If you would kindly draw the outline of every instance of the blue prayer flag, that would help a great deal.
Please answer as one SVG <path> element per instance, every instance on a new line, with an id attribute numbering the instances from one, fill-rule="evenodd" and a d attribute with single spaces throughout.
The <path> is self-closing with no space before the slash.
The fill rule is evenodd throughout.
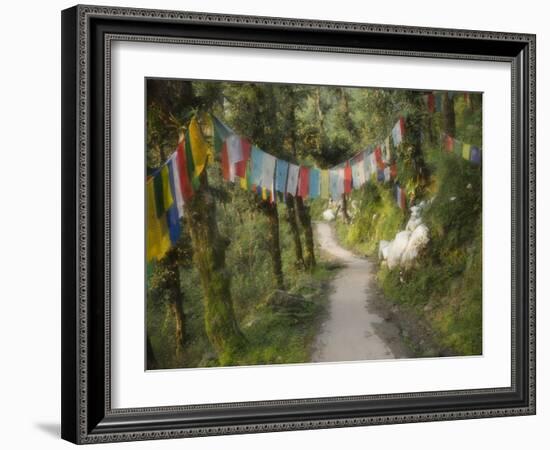
<path id="1" fill-rule="evenodd" d="M 174 202 L 167 212 L 167 221 L 169 232 L 170 240 L 172 244 L 176 244 L 176 243 L 180 236 L 181 232 L 181 227 L 179 219 L 179 215 L 177 207 Z"/>
<path id="2" fill-rule="evenodd" d="M 481 151 L 478 147 L 474 146 L 471 147 L 470 160 L 471 162 L 478 165 L 481 164 Z"/>
<path id="3" fill-rule="evenodd" d="M 286 191 L 287 178 L 288 174 L 289 163 L 281 159 L 277 159 L 276 164 L 276 168 L 275 172 L 276 172 L 275 186 L 275 190 L 285 195 Z"/>
<path id="4" fill-rule="evenodd" d="M 257 186 L 261 184 L 262 174 L 263 160 L 264 152 L 256 146 L 252 146 L 250 166 L 251 166 L 251 183 Z"/>
<path id="5" fill-rule="evenodd" d="M 316 168 L 310 168 L 309 173 L 309 197 L 311 198 L 315 198 L 319 196 L 320 194 L 320 170 Z"/>

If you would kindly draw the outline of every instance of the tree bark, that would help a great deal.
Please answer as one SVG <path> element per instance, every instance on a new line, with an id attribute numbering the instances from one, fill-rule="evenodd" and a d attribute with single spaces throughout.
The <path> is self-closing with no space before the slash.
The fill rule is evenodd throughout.
<path id="1" fill-rule="evenodd" d="M 148 370 L 153 370 L 158 368 L 158 363 L 155 356 L 149 336 L 147 336 L 147 347 L 146 351 L 147 367 Z"/>
<path id="2" fill-rule="evenodd" d="M 344 194 L 342 194 L 342 213 L 345 223 L 348 224 L 351 222 L 351 219 L 348 212 L 347 203 L 347 196 L 344 192 Z"/>
<path id="3" fill-rule="evenodd" d="M 291 194 L 287 194 L 286 203 L 286 208 L 287 214 L 286 219 L 288 223 L 293 237 L 294 243 L 296 262 L 295 262 L 297 267 L 302 269 L 305 268 L 305 264 L 299 228 L 296 217 L 296 210 L 295 205 L 294 198 Z"/>
<path id="4" fill-rule="evenodd" d="M 172 300 L 170 304 L 170 308 L 174 317 L 175 321 L 175 332 L 176 354 L 176 358 L 178 362 L 183 362 L 184 340 L 184 318 L 185 320 L 182 304 L 179 297 L 173 296 Z"/>
<path id="5" fill-rule="evenodd" d="M 454 97 L 450 98 L 447 91 L 443 96 L 442 104 L 443 114 L 443 130 L 445 134 L 455 137 L 456 126 L 454 106 Z"/>
<path id="6" fill-rule="evenodd" d="M 306 269 L 310 270 L 314 268 L 316 264 L 315 254 L 314 249 L 314 243 L 313 234 L 309 209 L 304 203 L 302 197 L 296 196 L 296 208 L 300 222 L 304 231 L 305 243 L 305 265 Z"/>
<path id="7" fill-rule="evenodd" d="M 200 177 L 200 187 L 190 201 L 185 205 L 189 231 L 193 250 L 193 259 L 199 272 L 203 294 L 205 327 L 208 338 L 217 354 L 221 364 L 229 364 L 245 343 L 245 339 L 239 328 L 235 317 L 230 288 L 230 275 L 225 266 L 225 254 L 229 241 L 220 235 L 217 223 L 215 201 L 208 189 L 207 174 L 204 170 Z"/>
<path id="8" fill-rule="evenodd" d="M 272 268 L 276 283 L 277 289 L 284 290 L 284 280 L 280 247 L 279 226 L 279 218 L 276 204 L 268 201 L 262 201 L 261 208 L 265 215 L 267 216 L 269 224 L 268 235 L 268 247 L 272 262 Z"/>

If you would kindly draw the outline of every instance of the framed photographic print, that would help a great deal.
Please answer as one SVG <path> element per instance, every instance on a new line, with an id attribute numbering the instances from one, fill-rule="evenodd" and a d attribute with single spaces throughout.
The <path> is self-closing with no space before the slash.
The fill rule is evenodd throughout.
<path id="1" fill-rule="evenodd" d="M 535 35 L 88 6 L 76 6 L 62 12 L 62 246 L 62 437 L 76 443 L 88 443 L 535 414 Z"/>

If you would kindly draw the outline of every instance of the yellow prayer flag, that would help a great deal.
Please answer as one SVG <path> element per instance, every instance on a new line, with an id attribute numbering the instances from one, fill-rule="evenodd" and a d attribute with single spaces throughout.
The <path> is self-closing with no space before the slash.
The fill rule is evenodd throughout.
<path id="1" fill-rule="evenodd" d="M 462 157 L 466 160 L 470 160 L 471 149 L 471 145 L 469 144 L 463 143 L 462 152 Z"/>
<path id="2" fill-rule="evenodd" d="M 212 150 L 205 140 L 199 125 L 195 117 L 191 121 L 189 127 L 189 135 L 191 146 L 191 150 L 194 164 L 195 176 L 199 176 L 201 174 L 205 167 L 208 157 L 213 158 Z"/>
<path id="3" fill-rule="evenodd" d="M 262 192 L 261 190 L 262 196 L 262 200 L 267 200 L 268 196 L 267 193 L 267 189 L 263 187 L 262 188 Z"/>
<path id="4" fill-rule="evenodd" d="M 146 207 L 147 211 L 146 236 L 146 259 L 148 263 L 153 259 L 157 258 L 158 259 L 162 258 L 166 252 L 170 249 L 170 240 L 169 233 L 166 221 L 166 216 L 162 215 L 160 219 L 156 215 L 154 184 L 152 179 L 146 183 L 147 195 L 147 203 Z"/>
<path id="5" fill-rule="evenodd" d="M 329 171 L 325 169 L 321 169 L 320 184 L 320 197 L 324 199 L 328 199 L 329 197 Z"/>
<path id="6" fill-rule="evenodd" d="M 162 182 L 162 193 L 164 208 L 164 210 L 168 210 L 173 203 L 173 198 L 171 193 L 170 180 L 169 169 L 168 165 L 164 165 L 161 169 L 159 176 L 161 176 Z"/>

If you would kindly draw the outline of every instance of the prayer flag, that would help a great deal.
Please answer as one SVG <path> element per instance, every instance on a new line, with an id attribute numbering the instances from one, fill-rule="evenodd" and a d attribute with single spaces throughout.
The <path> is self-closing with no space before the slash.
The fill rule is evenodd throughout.
<path id="1" fill-rule="evenodd" d="M 405 125 L 404 118 L 402 117 L 401 116 L 394 126 L 392 130 L 392 138 L 395 146 L 398 146 L 402 141 L 405 131 Z"/>
<path id="2" fill-rule="evenodd" d="M 349 160 L 345 162 L 344 173 L 344 193 L 350 193 L 352 189 L 352 171 L 351 166 Z"/>
<path id="3" fill-rule="evenodd" d="M 274 182 L 275 168 L 277 158 L 269 154 L 264 152 L 262 159 L 261 182 L 261 186 L 271 190 Z"/>
<path id="4" fill-rule="evenodd" d="M 322 171 L 321 169 L 320 180 L 320 194 L 321 198 L 326 199 L 330 198 L 329 197 L 329 187 L 330 185 L 329 170 L 323 169 Z"/>
<path id="5" fill-rule="evenodd" d="M 445 137 L 444 146 L 445 144 L 445 149 L 448 153 L 452 153 L 454 148 L 454 140 L 450 135 L 446 135 Z"/>
<path id="6" fill-rule="evenodd" d="M 385 173 L 384 168 L 380 169 L 381 168 L 377 168 L 377 181 L 380 182 L 384 182 L 385 178 Z"/>
<path id="7" fill-rule="evenodd" d="M 295 197 L 297 191 L 298 185 L 299 170 L 299 166 L 290 163 L 289 165 L 288 172 L 286 192 Z"/>
<path id="8" fill-rule="evenodd" d="M 382 159 L 382 154 L 380 146 L 377 146 L 374 151 L 374 153 L 377 169 L 382 170 L 383 170 L 384 166 L 384 163 Z"/>
<path id="9" fill-rule="evenodd" d="M 257 186 L 261 186 L 262 170 L 263 158 L 265 154 L 262 150 L 255 146 L 252 146 L 251 153 L 251 183 Z"/>
<path id="10" fill-rule="evenodd" d="M 214 145 L 214 150 L 216 154 L 220 153 L 222 149 L 224 142 L 229 135 L 234 134 L 233 130 L 226 125 L 221 120 L 214 116 L 212 116 L 212 121 L 214 133 L 214 137 L 213 141 Z"/>
<path id="11" fill-rule="evenodd" d="M 204 138 L 198 123 L 194 116 L 190 123 L 188 133 L 191 146 L 191 151 L 193 156 L 194 168 L 194 174 L 197 178 L 201 174 L 204 169 L 207 162 L 208 156 L 212 156 L 211 150 Z"/>
<path id="12" fill-rule="evenodd" d="M 167 165 L 163 165 L 161 168 L 153 178 L 155 197 L 155 201 L 157 217 L 161 217 L 173 203 L 173 199 L 170 191 L 169 170 Z"/>
<path id="13" fill-rule="evenodd" d="M 406 209 L 406 192 L 404 189 L 400 189 L 400 205 L 401 209 Z"/>
<path id="14" fill-rule="evenodd" d="M 301 166 L 300 165 L 299 174 L 298 191 L 297 195 L 303 198 L 307 198 L 309 193 L 309 170 L 307 167 Z"/>
<path id="15" fill-rule="evenodd" d="M 391 173 L 389 165 L 384 168 L 384 180 L 385 182 L 389 182 L 391 178 Z"/>
<path id="16" fill-rule="evenodd" d="M 161 259 L 170 247 L 170 241 L 165 216 L 158 217 L 155 203 L 156 193 L 155 195 L 154 179 L 149 179 L 146 184 L 147 201 L 146 208 L 147 212 L 146 235 L 146 260 L 148 262 L 154 259 Z"/>
<path id="17" fill-rule="evenodd" d="M 339 186 L 338 188 L 339 180 L 339 176 L 338 169 L 329 169 L 330 194 L 332 200 L 336 201 L 339 196 Z"/>
<path id="18" fill-rule="evenodd" d="M 179 177 L 179 170 L 177 162 L 178 155 L 176 151 L 171 156 L 168 161 L 169 174 L 171 193 L 174 200 L 176 209 L 178 213 L 178 217 L 183 217 L 183 208 L 184 202 L 183 197 L 181 191 L 181 185 Z"/>
<path id="19" fill-rule="evenodd" d="M 340 197 L 345 191 L 345 168 L 343 165 L 339 165 L 337 171 L 338 169 L 338 197 Z"/>
<path id="20" fill-rule="evenodd" d="M 390 167 L 390 176 L 393 180 L 394 179 L 397 177 L 397 164 L 395 161 Z"/>
<path id="21" fill-rule="evenodd" d="M 281 159 L 277 159 L 276 166 L 275 186 L 275 190 L 282 193 L 282 194 L 286 194 L 286 190 L 287 180 L 288 175 L 289 163 Z"/>
<path id="22" fill-rule="evenodd" d="M 469 161 L 470 160 L 471 146 L 470 144 L 464 143 L 463 142 L 462 149 L 462 158 Z"/>
<path id="23" fill-rule="evenodd" d="M 316 168 L 311 168 L 309 171 L 309 196 L 310 198 L 314 198 L 319 197 L 320 193 L 320 170 Z"/>
<path id="24" fill-rule="evenodd" d="M 181 232 L 181 227 L 179 218 L 178 211 L 176 204 L 173 204 L 168 210 L 166 214 L 168 216 L 166 217 L 169 233 L 169 237 L 172 245 L 176 244 L 176 243 L 180 236 Z"/>
<path id="25" fill-rule="evenodd" d="M 442 110 L 442 94 L 440 93 L 436 93 L 435 95 L 434 93 L 435 103 L 435 111 L 437 112 L 441 112 Z"/>
<path id="26" fill-rule="evenodd" d="M 192 185 L 187 168 L 187 157 L 185 149 L 185 141 L 182 139 L 179 143 L 176 151 L 177 155 L 177 162 L 178 174 L 180 185 L 180 190 L 184 201 L 188 200 L 192 197 L 193 193 L 193 189 Z"/>
<path id="27" fill-rule="evenodd" d="M 246 178 L 246 173 L 249 158 L 250 160 L 251 145 L 249 141 L 245 138 L 240 138 L 241 155 L 242 159 L 236 162 L 235 163 L 235 175 L 241 178 Z"/>
<path id="28" fill-rule="evenodd" d="M 389 163 L 391 160 L 391 151 L 390 140 L 389 136 L 385 139 L 384 146 L 384 158 L 386 163 Z"/>
<path id="29" fill-rule="evenodd" d="M 471 149 L 470 161 L 477 165 L 481 164 L 481 149 L 475 146 L 472 146 Z"/>
<path id="30" fill-rule="evenodd" d="M 365 165 L 363 159 L 365 154 L 361 153 L 352 159 L 352 183 L 354 188 L 358 188 L 362 186 L 366 182 L 365 169 Z"/>

